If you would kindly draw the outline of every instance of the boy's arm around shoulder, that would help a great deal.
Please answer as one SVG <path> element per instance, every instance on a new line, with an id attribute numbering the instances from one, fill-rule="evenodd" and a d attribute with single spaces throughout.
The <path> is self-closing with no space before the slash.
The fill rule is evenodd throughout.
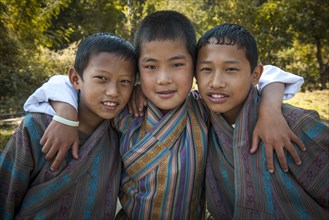
<path id="1" fill-rule="evenodd" d="M 298 152 L 302 160 L 302 164 L 297 166 L 289 160 L 289 168 L 300 184 L 315 200 L 323 206 L 329 208 L 329 141 L 329 128 L 320 118 L 318 113 L 313 110 L 307 110 L 292 106 L 288 104 L 283 104 L 282 110 L 289 125 L 297 136 L 301 138 L 306 147 L 306 152 Z"/>
<path id="2" fill-rule="evenodd" d="M 284 85 L 284 90 L 283 99 L 288 100 L 286 99 L 291 99 L 297 93 L 301 87 L 303 85 L 304 81 L 303 77 L 287 72 L 275 66 L 269 65 L 264 65 L 264 70 L 259 82 L 257 86 L 259 91 L 262 92 L 264 88 L 265 87 L 270 84 L 276 82 L 283 83 Z"/>
<path id="3" fill-rule="evenodd" d="M 67 76 L 61 75 L 57 75 L 50 78 L 50 80 L 44 84 L 29 97 L 24 106 L 24 110 L 31 112 L 40 112 L 52 115 L 56 114 L 64 118 L 75 121 L 77 120 L 77 113 L 78 101 L 77 92 L 71 84 Z M 52 121 L 46 130 L 40 142 L 43 145 L 42 152 L 46 154 L 46 158 L 50 160 L 56 155 L 56 157 L 52 165 L 52 169 L 56 170 L 66 155 L 68 150 L 72 145 L 72 153 L 74 158 L 78 159 L 78 128 L 69 126 L 56 122 L 58 121 Z M 49 103 L 52 102 L 52 105 Z"/>
<path id="4" fill-rule="evenodd" d="M 49 79 L 49 81 L 45 83 L 32 94 L 27 100 L 24 105 L 24 110 L 30 112 L 38 112 L 45 113 L 51 115 L 55 115 L 56 113 L 52 106 L 50 105 L 49 101 L 55 101 L 67 103 L 74 107 L 77 111 L 78 101 L 77 92 L 72 86 L 68 78 L 68 76 L 64 75 L 55 75 Z"/>
<path id="5" fill-rule="evenodd" d="M 0 171 L 1 175 L 0 182 L 0 219 L 14 219 L 15 215 L 15 210 L 17 211 L 20 206 L 26 192 L 30 185 L 30 180 L 32 176 L 37 174 L 37 169 L 41 168 L 45 161 L 45 160 L 41 152 L 41 145 L 39 144 L 39 140 L 47 124 L 51 119 L 49 116 L 45 116 L 42 114 L 27 114 L 19 126 L 9 140 L 4 150 L 0 156 Z"/>

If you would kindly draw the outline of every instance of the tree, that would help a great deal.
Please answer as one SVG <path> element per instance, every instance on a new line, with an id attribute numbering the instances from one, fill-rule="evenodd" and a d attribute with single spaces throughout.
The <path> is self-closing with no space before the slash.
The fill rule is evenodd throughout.
<path id="1" fill-rule="evenodd" d="M 320 77 L 321 89 L 325 89 L 327 86 L 329 71 L 329 58 L 322 55 L 329 53 L 329 30 L 328 26 L 329 20 L 329 2 L 325 0 L 290 0 L 285 3 L 289 9 L 286 13 L 290 12 L 290 20 L 293 25 L 293 30 L 294 30 L 296 39 L 301 43 L 306 45 L 309 44 L 313 45 L 316 49 L 315 55 L 317 60 L 318 68 L 318 73 Z"/>

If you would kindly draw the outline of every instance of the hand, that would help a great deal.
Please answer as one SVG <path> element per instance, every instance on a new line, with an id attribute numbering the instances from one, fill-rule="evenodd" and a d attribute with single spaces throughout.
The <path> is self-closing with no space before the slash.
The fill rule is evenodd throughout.
<path id="1" fill-rule="evenodd" d="M 274 113 L 273 108 L 270 114 L 268 111 L 268 114 L 262 117 L 263 114 L 260 114 L 253 133 L 252 146 L 250 152 L 253 153 L 257 151 L 258 145 L 261 138 L 265 145 L 265 149 L 267 166 L 270 172 L 273 173 L 275 168 L 273 161 L 273 149 L 275 149 L 281 168 L 286 172 L 288 171 L 288 167 L 285 154 L 284 149 L 290 153 L 294 160 L 297 165 L 301 165 L 301 161 L 292 143 L 292 142 L 296 143 L 301 150 L 305 151 L 306 149 L 303 143 L 291 130 L 281 112 L 282 111 Z"/>
<path id="2" fill-rule="evenodd" d="M 50 160 L 57 156 L 52 164 L 51 168 L 53 171 L 58 169 L 61 163 L 64 159 L 67 154 L 67 152 L 72 145 L 72 156 L 76 159 L 78 159 L 78 145 L 79 147 L 78 129 L 77 127 L 73 127 L 62 124 L 56 121 L 52 121 L 47 128 L 43 136 L 40 141 L 40 144 L 43 145 L 42 150 L 47 160 Z"/>
<path id="3" fill-rule="evenodd" d="M 135 117 L 143 116 L 144 112 L 144 106 L 145 108 L 147 104 L 147 100 L 143 93 L 140 85 L 138 83 L 134 88 L 132 94 L 128 103 L 128 106 L 129 112 L 131 115 L 135 115 Z"/>

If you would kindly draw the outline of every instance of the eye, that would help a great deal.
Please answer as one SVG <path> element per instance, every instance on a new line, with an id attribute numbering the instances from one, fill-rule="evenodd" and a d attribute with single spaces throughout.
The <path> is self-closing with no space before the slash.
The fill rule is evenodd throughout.
<path id="1" fill-rule="evenodd" d="M 228 68 L 227 67 L 226 72 L 235 72 L 240 70 L 236 68 L 235 68 Z"/>
<path id="2" fill-rule="evenodd" d="M 204 67 L 200 69 L 200 72 L 211 72 L 212 70 L 212 69 L 208 67 Z"/>
<path id="3" fill-rule="evenodd" d="M 129 80 L 121 80 L 121 83 L 126 84 L 130 84 L 132 82 Z"/>
<path id="4" fill-rule="evenodd" d="M 101 81 L 105 81 L 108 79 L 106 77 L 102 76 L 95 76 L 96 79 Z"/>
<path id="5" fill-rule="evenodd" d="M 182 66 L 184 66 L 184 64 L 182 63 L 176 63 L 171 66 L 174 68 L 178 68 Z"/>
<path id="6" fill-rule="evenodd" d="M 153 65 L 145 65 L 144 68 L 146 69 L 153 70 L 157 68 Z"/>

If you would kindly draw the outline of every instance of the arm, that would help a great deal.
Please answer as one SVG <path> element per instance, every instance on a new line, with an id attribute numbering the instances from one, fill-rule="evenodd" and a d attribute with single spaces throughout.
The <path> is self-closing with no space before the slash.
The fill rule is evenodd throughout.
<path id="1" fill-rule="evenodd" d="M 59 75 L 51 77 L 48 82 L 38 89 L 29 97 L 24 106 L 24 110 L 32 112 L 40 112 L 52 115 L 56 114 L 64 118 L 75 121 L 77 120 L 77 92 L 71 85 L 67 76 Z M 43 145 L 42 152 L 46 154 L 46 158 L 49 160 L 56 156 L 51 169 L 56 170 L 61 162 L 64 158 L 68 149 L 72 146 L 72 153 L 74 158 L 78 159 L 78 128 L 64 125 L 55 121 L 52 121 L 46 130 L 40 142 Z M 49 101 L 54 100 L 50 106 Z"/>
<path id="2" fill-rule="evenodd" d="M 284 149 L 288 151 L 294 159 L 296 164 L 300 164 L 301 162 L 297 153 L 291 142 L 291 141 L 297 144 L 301 150 L 305 150 L 305 146 L 291 130 L 283 116 L 281 110 L 282 101 L 285 88 L 285 96 L 289 98 L 293 97 L 294 93 L 298 91 L 303 82 L 303 78 L 286 72 L 274 66 L 266 66 L 258 87 L 263 88 L 262 96 L 257 123 L 254 130 L 253 135 L 252 147 L 250 151 L 252 153 L 256 152 L 260 138 L 262 139 L 265 145 L 267 164 L 268 169 L 272 173 L 274 172 L 273 153 L 273 149 L 275 149 L 281 166 L 284 171 L 288 171 Z"/>
<path id="3" fill-rule="evenodd" d="M 41 151 L 46 155 L 46 159 L 50 160 L 56 156 L 56 157 L 52 164 L 51 169 L 53 170 L 57 170 L 64 159 L 66 155 L 68 150 L 72 147 L 72 154 L 75 159 L 78 159 L 78 152 L 79 142 L 78 131 L 78 127 L 68 126 L 53 120 L 49 125 L 45 131 L 39 143 L 43 146 Z M 77 121 L 77 117 L 78 113 L 74 107 L 66 103 L 61 102 L 51 101 L 51 103 L 55 110 L 57 114 L 62 117 L 73 121 Z"/>
<path id="4" fill-rule="evenodd" d="M 302 85 L 303 85 L 304 81 L 303 77 L 301 77 L 285 71 L 277 67 L 270 65 L 264 65 L 264 70 L 259 82 L 257 86 L 258 86 L 259 91 L 261 91 L 268 85 L 274 82 L 283 83 L 284 85 L 284 93 L 280 98 L 282 101 L 282 97 L 286 100 L 292 98 L 298 91 Z M 282 104 L 280 101 L 280 105 Z"/>
<path id="5" fill-rule="evenodd" d="M 56 113 L 52 106 L 51 106 L 49 102 L 50 100 L 68 103 L 74 107 L 77 111 L 78 102 L 77 104 L 78 97 L 77 99 L 77 92 L 72 86 L 69 81 L 68 77 L 63 75 L 55 75 L 49 79 L 49 81 L 45 83 L 32 94 L 27 100 L 24 105 L 24 110 L 30 112 L 39 112 L 51 115 L 55 115 Z"/>

